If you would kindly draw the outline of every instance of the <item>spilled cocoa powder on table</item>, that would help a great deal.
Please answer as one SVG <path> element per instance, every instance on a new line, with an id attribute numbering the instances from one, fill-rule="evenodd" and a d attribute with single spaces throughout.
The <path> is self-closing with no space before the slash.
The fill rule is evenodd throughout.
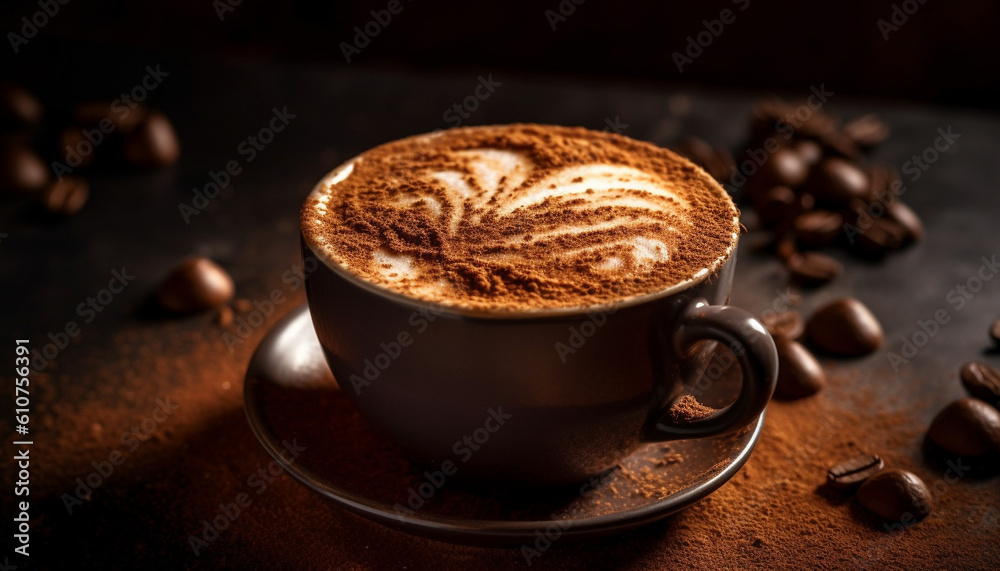
<path id="1" fill-rule="evenodd" d="M 40 468 L 32 473 L 33 540 L 40 551 L 71 553 L 77 565 L 204 567 L 254 568 L 409 569 L 524 568 L 520 550 L 459 546 L 418 538 L 363 519 L 322 500 L 287 476 L 251 479 L 272 463 L 251 432 L 242 409 L 243 374 L 253 348 L 279 316 L 303 299 L 300 291 L 230 354 L 219 328 L 208 314 L 184 320 L 133 324 L 67 366 L 61 363 L 35 377 L 38 428 L 32 453 Z M 879 397 L 868 385 L 878 380 L 854 375 L 847 366 L 831 371 L 828 388 L 813 398 L 770 404 L 761 440 L 746 466 L 713 495 L 666 520 L 620 536 L 577 543 L 559 542 L 534 563 L 539 568 L 716 569 L 870 568 L 887 569 L 991 568 L 1000 558 L 996 535 L 971 530 L 1000 528 L 1000 480 L 994 477 L 943 484 L 943 469 L 925 461 L 920 448 L 926 427 L 916 419 L 920 413 Z M 889 533 L 848 494 L 822 489 L 827 468 L 863 451 L 881 455 L 889 468 L 909 469 L 924 478 L 936 502 L 929 518 L 904 531 Z M 188 539 L 243 493 L 252 503 L 196 556 Z M 68 515 L 63 499 L 114 450 L 125 452 L 125 460 Z M 133 452 L 121 442 L 122 433 L 143 422 L 167 398 L 178 406 Z M 352 409 L 331 411 L 349 417 L 350 433 L 331 435 L 350 445 L 383 446 Z M 400 461 L 374 450 L 369 470 L 398 471 Z M 359 467 L 346 466 L 361 480 L 370 479 Z M 9 436 L 11 426 L 3 424 L 0 433 Z M 0 466 L 11 469 L 11 459 L 4 458 Z M 667 464 L 685 460 L 663 456 Z"/>

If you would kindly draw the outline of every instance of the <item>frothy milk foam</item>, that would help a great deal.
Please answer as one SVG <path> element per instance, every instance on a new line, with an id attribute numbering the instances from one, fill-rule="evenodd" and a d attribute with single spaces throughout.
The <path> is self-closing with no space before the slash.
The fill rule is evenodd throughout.
<path id="1" fill-rule="evenodd" d="M 450 305 L 501 309 L 526 309 L 588 305 L 652 291 L 709 274 L 727 258 L 738 237 L 738 213 L 725 192 L 707 175 L 668 151 L 621 137 L 584 130 L 528 125 L 457 129 L 390 143 L 353 159 L 326 177 L 310 197 L 302 214 L 304 235 L 335 263 L 369 281 L 410 296 Z M 714 210 L 705 209 L 705 200 L 714 200 Z"/>

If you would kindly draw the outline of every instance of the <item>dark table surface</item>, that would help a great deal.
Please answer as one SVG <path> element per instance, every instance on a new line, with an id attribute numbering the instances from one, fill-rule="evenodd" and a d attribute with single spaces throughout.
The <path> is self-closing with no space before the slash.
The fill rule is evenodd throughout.
<path id="1" fill-rule="evenodd" d="M 260 299 L 279 287 L 290 296 L 267 320 L 270 324 L 304 299 L 281 278 L 297 259 L 299 205 L 315 181 L 341 161 L 380 142 L 450 126 L 443 113 L 472 92 L 483 75 L 501 83 L 468 119 L 468 124 L 538 122 L 603 128 L 615 123 L 629 136 L 666 145 L 686 133 L 738 150 L 744 139 L 749 107 L 759 94 L 719 92 L 667 85 L 625 85 L 575 78 L 524 78 L 483 68 L 443 75 L 211 61 L 122 52 L 113 54 L 117 64 L 81 57 L 54 58 L 32 84 L 58 112 L 85 98 L 113 99 L 143 79 L 145 66 L 159 64 L 169 74 L 148 99 L 173 119 L 183 146 L 179 164 L 153 173 L 97 173 L 92 178 L 92 198 L 80 214 L 66 221 L 45 220 L 24 200 L 0 202 L 0 275 L 3 285 L 3 341 L 13 354 L 14 339 L 26 338 L 39 350 L 72 320 L 82 331 L 35 377 L 32 424 L 32 558 L 9 560 L 25 569 L 47 567 L 47 557 L 63 556 L 79 565 L 150 568 L 188 566 L 249 568 L 502 567 L 525 565 L 518 551 L 451 546 L 387 530 L 322 502 L 284 476 L 197 558 L 189 546 L 187 537 L 245 486 L 247 476 L 270 461 L 248 429 L 241 407 L 242 373 L 265 326 L 231 351 L 209 315 L 167 320 L 147 312 L 147 297 L 173 262 L 194 252 L 212 257 L 232 272 L 240 298 Z M 857 295 L 882 319 L 888 347 L 868 358 L 832 366 L 857 370 L 871 396 L 908 411 L 914 425 L 926 425 L 943 404 L 963 394 L 954 374 L 961 363 L 978 357 L 1000 366 L 1000 357 L 987 351 L 986 327 L 1000 312 L 1000 280 L 991 280 L 958 310 L 947 292 L 976 274 L 982 258 L 1000 255 L 1000 160 L 1000 117 L 905 103 L 860 101 L 835 92 L 826 108 L 846 116 L 877 110 L 893 125 L 893 135 L 872 157 L 898 167 L 933 144 L 939 127 L 961 136 L 917 181 L 908 179 L 905 199 L 926 221 L 927 239 L 877 264 L 845 257 L 846 275 L 804 298 L 804 311 L 840 295 Z M 625 536 L 554 549 L 542 562 L 548 566 L 645 567 L 663 565 L 668 551 L 725 549 L 720 545 L 681 541 L 684 517 L 705 517 L 698 509 Z M 118 436 L 153 413 L 160 398 L 178 403 L 178 410 L 71 514 L 61 498 L 113 451 L 125 449 Z M 757 235 L 743 238 L 733 302 L 756 313 L 771 307 L 788 280 L 777 260 L 754 250 Z M 244 167 L 221 196 L 186 224 L 178 208 L 232 159 Z M 942 307 L 951 320 L 896 375 L 886 357 Z M 89 322 L 76 309 L 122 268 L 136 278 Z M 275 108 L 296 116 L 251 162 L 239 143 L 266 126 Z M 775 545 L 771 562 L 732 552 L 734 567 L 773 566 L 778 561 L 816 562 L 800 545 Z M 996 543 L 950 563 L 953 568 L 981 568 L 1000 560 Z M 999 534 L 995 517 L 956 521 L 968 535 Z M 821 396 L 830 405 L 858 410 L 858 401 L 842 385 Z M 0 423 L 4 443 L 13 440 L 12 420 L 5 412 Z M 13 511 L 13 496 L 6 490 L 1 500 L 5 516 Z M 918 445 L 898 453 L 920 463 Z M 977 483 L 996 497 L 996 480 Z M 14 467 L 4 452 L 5 482 Z M 756 454 L 766 454 L 768 429 Z M 719 522 L 723 535 L 736 524 Z M 877 556 L 893 561 L 891 548 Z"/>

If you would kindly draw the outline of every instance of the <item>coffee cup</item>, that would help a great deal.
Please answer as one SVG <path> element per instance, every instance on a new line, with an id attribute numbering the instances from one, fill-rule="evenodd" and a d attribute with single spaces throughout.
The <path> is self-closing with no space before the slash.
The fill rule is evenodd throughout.
<path id="1" fill-rule="evenodd" d="M 312 232 L 302 231 L 302 256 L 317 260 L 306 281 L 307 298 L 316 333 L 339 388 L 371 424 L 391 437 L 412 460 L 443 474 L 470 481 L 521 487 L 579 483 L 615 466 L 618 461 L 642 443 L 716 436 L 748 427 L 762 414 L 775 387 L 778 357 L 771 336 L 751 314 L 726 304 L 732 288 L 738 235 L 714 268 L 658 290 L 585 306 L 520 309 L 460 306 L 413 296 L 367 280 L 333 258 Z M 671 408 L 693 381 L 689 372 L 704 369 L 710 357 L 701 342 L 716 342 L 731 351 L 743 374 L 739 394 L 730 405 L 700 418 L 680 418 Z M 352 161 L 317 184 L 314 196 L 346 176 Z M 303 227 L 314 222 L 303 215 Z"/>

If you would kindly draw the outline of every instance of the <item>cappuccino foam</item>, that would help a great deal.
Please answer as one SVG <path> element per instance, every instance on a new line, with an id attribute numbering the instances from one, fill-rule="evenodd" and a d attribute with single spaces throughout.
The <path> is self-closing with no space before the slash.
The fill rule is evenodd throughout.
<path id="1" fill-rule="evenodd" d="M 739 235 L 739 213 L 725 190 L 699 167 L 665 149 L 617 135 L 576 128 L 523 124 L 452 129 L 391 142 L 361 154 L 327 176 L 308 199 L 300 217 L 306 243 L 351 273 L 378 286 L 425 301 L 478 310 L 517 311 L 591 306 L 651 293 L 714 273 L 730 255 Z"/>

